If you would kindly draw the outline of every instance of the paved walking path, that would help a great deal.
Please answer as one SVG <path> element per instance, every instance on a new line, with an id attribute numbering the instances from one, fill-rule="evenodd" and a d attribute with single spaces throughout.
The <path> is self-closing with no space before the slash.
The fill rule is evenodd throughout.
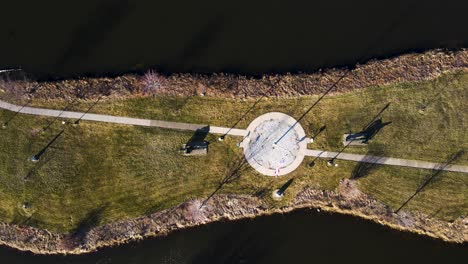
<path id="1" fill-rule="evenodd" d="M 209 125 L 201 125 L 185 123 L 154 120 L 115 116 L 77 112 L 18 106 L 0 100 L 0 108 L 24 114 L 74 119 L 78 119 L 101 122 L 154 127 L 194 131 L 201 128 L 207 127 Z M 318 150 L 305 149 L 305 156 L 311 156 L 323 158 L 333 158 L 352 161 L 373 163 L 387 165 L 410 167 L 428 169 L 438 169 L 448 171 L 468 173 L 468 166 L 458 165 L 450 165 L 444 166 L 444 164 L 422 161 L 364 155 L 356 154 L 331 152 Z M 234 129 L 223 127 L 209 126 L 209 132 L 216 134 L 223 134 L 246 137 L 248 133 L 246 129 Z"/>
<path id="2" fill-rule="evenodd" d="M 173 129 L 194 131 L 209 126 L 207 125 L 201 125 L 177 122 L 173 122 L 165 121 L 144 119 L 97 114 L 57 110 L 29 107 L 23 107 L 8 103 L 0 100 L 0 108 L 25 114 L 73 119 L 77 119 L 101 122 L 134 125 L 141 126 L 165 128 Z M 209 133 L 220 134 L 224 134 L 238 136 L 245 136 L 248 132 L 243 129 L 233 129 L 222 127 L 210 126 Z"/>
<path id="3" fill-rule="evenodd" d="M 334 158 L 343 160 L 347 160 L 359 162 L 363 162 L 379 164 L 388 165 L 408 167 L 427 169 L 443 170 L 447 171 L 468 173 L 468 166 L 444 164 L 424 161 L 403 159 L 387 157 L 346 153 L 331 152 L 327 151 L 315 150 L 307 149 L 305 153 L 306 156 L 311 156 L 323 158 Z"/>

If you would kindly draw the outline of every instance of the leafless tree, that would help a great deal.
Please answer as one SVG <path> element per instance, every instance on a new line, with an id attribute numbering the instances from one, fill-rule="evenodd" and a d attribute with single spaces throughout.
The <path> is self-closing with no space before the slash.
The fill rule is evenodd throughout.
<path id="1" fill-rule="evenodd" d="M 160 74 L 152 70 L 150 70 L 146 72 L 142 78 L 141 83 L 141 92 L 144 94 L 154 94 L 156 93 L 163 88 L 166 84 L 166 78 Z"/>
<path id="2" fill-rule="evenodd" d="M 187 205 L 185 215 L 187 219 L 195 222 L 199 222 L 203 221 L 206 217 L 205 215 L 206 211 L 206 206 L 202 208 L 202 202 L 199 200 L 193 200 Z"/>
<path id="3" fill-rule="evenodd" d="M 11 78 L 6 77 L 6 78 L 0 80 L 0 89 L 4 91 L 9 99 L 18 100 L 22 99 L 26 93 L 26 89 L 23 84 L 17 81 L 9 79 Z"/>

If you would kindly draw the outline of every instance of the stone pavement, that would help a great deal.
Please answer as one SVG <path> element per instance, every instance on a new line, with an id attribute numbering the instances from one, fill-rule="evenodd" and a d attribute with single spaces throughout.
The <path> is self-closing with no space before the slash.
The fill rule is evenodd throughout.
<path id="1" fill-rule="evenodd" d="M 244 156 L 250 165 L 261 174 L 271 176 L 279 176 L 287 174 L 295 170 L 302 162 L 304 158 L 304 152 L 307 148 L 307 143 L 309 139 L 306 138 L 305 132 L 295 119 L 283 113 L 275 112 L 270 112 L 259 116 L 250 123 L 247 129 L 248 133 L 240 145 L 244 150 Z M 281 137 L 281 141 L 277 140 Z"/>

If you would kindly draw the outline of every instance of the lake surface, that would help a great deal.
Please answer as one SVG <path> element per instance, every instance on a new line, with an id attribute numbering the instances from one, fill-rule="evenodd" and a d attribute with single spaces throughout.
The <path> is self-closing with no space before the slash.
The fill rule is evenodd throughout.
<path id="1" fill-rule="evenodd" d="M 468 46 L 467 1 L 420 1 L 396 0 L 383 2 L 374 0 L 358 1 L 333 0 L 325 1 L 214 1 L 136 1 L 114 0 L 68 1 L 56 0 L 52 1 L 31 1 L 27 5 L 20 1 L 2 2 L 0 45 L 0 69 L 21 67 L 27 71 L 29 77 L 44 79 L 89 76 L 115 75 L 126 72 L 140 72 L 153 68 L 166 72 L 236 72 L 253 75 L 268 72 L 305 72 L 327 67 L 349 65 L 375 58 L 385 58 L 412 51 L 421 51 L 434 48 L 459 48 Z M 345 262 L 376 263 L 468 263 L 468 246 L 450 244 L 385 228 L 369 222 L 346 216 L 314 213 L 310 211 L 300 211 L 286 215 L 278 215 L 243 221 L 218 223 L 174 233 L 165 238 L 153 239 L 109 249 L 82 256 L 35 256 L 0 247 L 0 263 L 257 263 L 341 263 Z"/>
<path id="2" fill-rule="evenodd" d="M 413 263 L 465 263 L 468 259 L 468 246 L 450 244 L 424 237 L 389 229 L 383 226 L 349 216 L 316 212 L 311 210 L 302 210 L 285 215 L 276 215 L 232 222 L 222 222 L 176 232 L 166 237 L 150 239 L 113 248 L 104 249 L 94 253 L 81 256 L 36 256 L 0 247 L 0 257 L 3 263 L 117 263 L 234 263 L 345 263 Z"/>
<path id="3" fill-rule="evenodd" d="M 46 1 L 30 1 L 27 5 L 20 1 L 2 1 L 0 45 L 0 68 L 19 67 L 40 77 L 77 77 L 85 74 L 92 75 L 115 74 L 152 68 L 168 72 L 202 72 L 225 71 L 255 74 L 264 72 L 309 71 L 336 65 L 351 65 L 373 58 L 387 57 L 410 51 L 420 51 L 433 48 L 458 48 L 468 46 L 467 1 L 405 0 L 380 1 L 370 0 L 345 0 L 309 1 L 248 0 L 224 1 L 215 0 L 195 1 L 188 0 L 170 1 L 87 0 L 77 1 L 50 0 Z"/>

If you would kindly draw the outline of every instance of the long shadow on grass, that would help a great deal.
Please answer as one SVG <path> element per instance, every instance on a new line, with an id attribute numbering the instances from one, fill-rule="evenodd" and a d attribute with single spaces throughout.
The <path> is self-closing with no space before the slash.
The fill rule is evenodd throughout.
<path id="1" fill-rule="evenodd" d="M 44 154 L 47 150 L 48 149 L 57 141 L 64 132 L 64 129 L 62 129 L 52 140 L 48 142 L 46 146 L 41 149 L 40 151 L 31 158 L 32 159 L 35 161 L 39 161 L 40 159 Z"/>
<path id="2" fill-rule="evenodd" d="M 459 159 L 465 154 L 465 150 L 461 150 L 454 154 L 450 157 L 442 164 L 440 166 L 436 167 L 433 169 L 433 173 L 427 177 L 426 178 L 421 185 L 417 189 L 414 194 L 409 197 L 396 211 L 395 209 L 395 213 L 397 213 L 404 207 L 420 192 L 432 181 L 433 181 L 441 175 L 444 171 L 444 169 Z"/>
<path id="3" fill-rule="evenodd" d="M 385 110 L 389 107 L 391 103 L 387 103 L 372 119 L 367 125 L 362 128 L 361 132 L 357 133 L 365 136 L 365 143 L 367 143 L 369 139 L 373 138 L 384 126 L 391 124 L 391 122 L 382 123 L 382 121 L 380 117 Z M 335 163 L 334 162 L 339 155 L 350 146 L 352 142 L 353 142 L 357 139 L 355 138 L 348 138 L 348 142 L 330 161 L 331 163 Z"/>
<path id="4" fill-rule="evenodd" d="M 239 179 L 242 175 L 245 172 L 251 168 L 248 164 L 247 159 L 245 159 L 243 155 L 242 157 L 235 159 L 229 166 L 229 168 L 226 175 L 221 181 L 219 185 L 202 203 L 200 207 L 201 208 L 217 193 L 221 190 L 224 185 L 231 183 Z"/>
<path id="5" fill-rule="evenodd" d="M 360 162 L 356 165 L 351 174 L 351 179 L 357 179 L 362 178 L 369 175 L 372 172 L 379 167 L 380 167 L 380 164 L 374 163 L 375 162 L 382 158 L 382 156 L 385 156 L 386 151 L 385 153 L 384 146 L 382 145 L 374 145 L 368 151 L 365 156 L 365 161 L 367 162 Z"/>
<path id="6" fill-rule="evenodd" d="M 27 181 L 31 180 L 32 176 L 36 174 L 40 169 L 46 165 L 52 160 L 54 159 L 56 152 L 54 151 L 55 152 L 51 152 L 34 165 L 28 172 L 24 177 L 23 180 Z"/>
<path id="7" fill-rule="evenodd" d="M 71 232 L 70 236 L 72 240 L 79 244 L 83 244 L 85 241 L 87 233 L 93 228 L 99 225 L 100 222 L 102 218 L 104 212 L 108 206 L 109 205 L 103 205 L 103 206 L 96 208 L 91 211 L 80 221 L 75 229 Z"/>
<path id="8" fill-rule="evenodd" d="M 238 125 L 260 102 L 262 99 L 269 95 L 271 91 L 276 88 L 280 80 L 279 79 L 272 83 L 271 83 L 270 87 L 267 91 L 262 94 L 262 96 L 257 99 L 246 112 L 244 112 L 240 118 L 232 125 L 229 128 L 226 133 L 221 136 L 220 138 L 223 138 L 228 135 L 228 133 Z"/>
<path id="9" fill-rule="evenodd" d="M 327 126 L 326 128 L 326 125 L 321 126 L 317 131 L 316 131 L 312 137 L 312 139 L 314 139 L 315 140 L 322 132 L 326 130 Z"/>
<path id="10" fill-rule="evenodd" d="M 8 126 L 8 125 L 20 112 L 32 102 L 32 97 L 29 99 L 28 99 L 26 103 L 22 105 L 20 109 L 13 114 L 10 118 L 3 123 L 3 126 Z M 33 96 L 38 89 L 39 87 L 39 85 L 35 85 L 29 92 L 30 96 Z M 11 101 L 11 98 L 10 99 Z"/>

